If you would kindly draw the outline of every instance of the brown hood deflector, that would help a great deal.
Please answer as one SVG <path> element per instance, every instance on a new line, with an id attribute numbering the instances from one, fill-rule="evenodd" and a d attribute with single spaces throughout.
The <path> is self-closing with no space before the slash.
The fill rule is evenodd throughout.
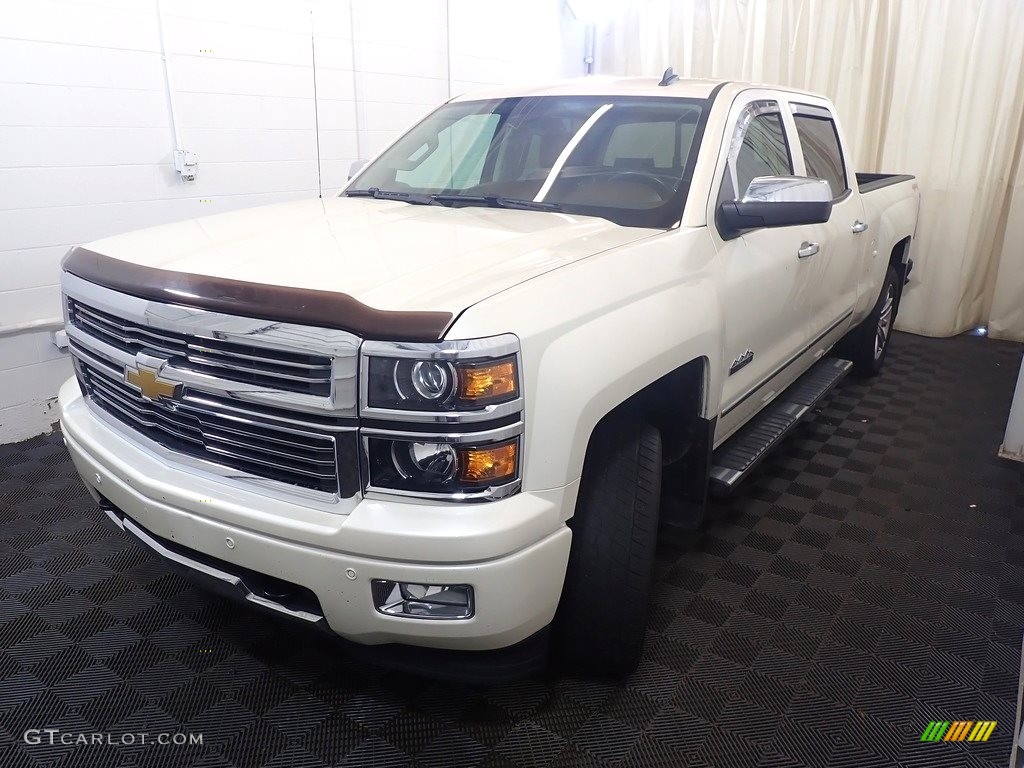
<path id="1" fill-rule="evenodd" d="M 62 264 L 64 270 L 90 282 L 144 299 L 253 318 L 346 330 L 363 338 L 402 341 L 436 341 L 441 337 L 453 317 L 449 312 L 388 311 L 372 308 L 345 294 L 311 289 L 255 283 L 219 277 L 192 274 L 144 266 L 102 255 L 77 246 L 69 252 Z"/>

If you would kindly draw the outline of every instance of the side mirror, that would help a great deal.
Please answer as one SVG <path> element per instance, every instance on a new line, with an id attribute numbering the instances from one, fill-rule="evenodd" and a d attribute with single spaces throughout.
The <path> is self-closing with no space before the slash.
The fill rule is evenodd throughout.
<path id="1" fill-rule="evenodd" d="M 348 178 L 350 180 L 367 164 L 367 160 L 356 160 L 351 163 Z"/>
<path id="2" fill-rule="evenodd" d="M 805 177 L 757 177 L 751 181 L 741 200 L 723 202 L 717 213 L 717 222 L 722 235 L 729 239 L 739 236 L 744 231 L 757 228 L 791 226 L 828 222 L 832 207 L 832 194 L 829 181 Z"/>

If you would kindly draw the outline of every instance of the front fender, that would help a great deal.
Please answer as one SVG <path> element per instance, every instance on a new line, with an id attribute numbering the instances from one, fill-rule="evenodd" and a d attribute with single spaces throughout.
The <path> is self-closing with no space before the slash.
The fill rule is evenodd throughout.
<path id="1" fill-rule="evenodd" d="M 707 360 L 702 416 L 717 413 L 720 387 L 716 373 L 721 371 L 721 316 L 714 272 L 714 246 L 705 228 L 660 233 L 641 242 L 602 253 L 514 287 L 465 311 L 447 338 L 471 338 L 510 331 L 518 335 L 522 344 L 526 405 L 526 435 L 523 480 L 526 490 L 561 487 L 579 478 L 591 434 L 600 419 L 632 395 L 673 370 L 699 357 Z"/>

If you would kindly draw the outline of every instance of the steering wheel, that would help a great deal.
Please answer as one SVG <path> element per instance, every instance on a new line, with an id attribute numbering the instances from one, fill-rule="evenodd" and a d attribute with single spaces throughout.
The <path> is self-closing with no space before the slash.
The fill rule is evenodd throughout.
<path id="1" fill-rule="evenodd" d="M 609 179 L 610 183 L 622 178 L 627 178 L 631 181 L 639 181 L 656 191 L 662 201 L 669 199 L 673 193 L 672 188 L 660 178 L 636 171 L 619 171 L 613 173 Z"/>

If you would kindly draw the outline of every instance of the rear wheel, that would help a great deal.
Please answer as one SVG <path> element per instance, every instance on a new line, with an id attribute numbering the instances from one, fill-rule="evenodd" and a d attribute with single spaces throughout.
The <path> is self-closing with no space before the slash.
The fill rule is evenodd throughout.
<path id="1" fill-rule="evenodd" d="M 880 372 L 887 352 L 895 320 L 899 297 L 898 274 L 891 265 L 887 271 L 885 281 L 875 305 L 868 317 L 844 339 L 839 351 L 853 361 L 855 374 L 864 378 L 873 377 Z"/>
<path id="2" fill-rule="evenodd" d="M 601 425 L 593 436 L 585 464 L 575 515 L 570 522 L 573 534 L 569 563 L 557 618 L 555 640 L 557 656 L 564 666 L 591 674 L 622 676 L 634 671 L 639 663 L 646 629 L 648 603 L 657 536 L 662 460 L 661 432 L 648 425 L 625 422 L 614 422 Z"/>

